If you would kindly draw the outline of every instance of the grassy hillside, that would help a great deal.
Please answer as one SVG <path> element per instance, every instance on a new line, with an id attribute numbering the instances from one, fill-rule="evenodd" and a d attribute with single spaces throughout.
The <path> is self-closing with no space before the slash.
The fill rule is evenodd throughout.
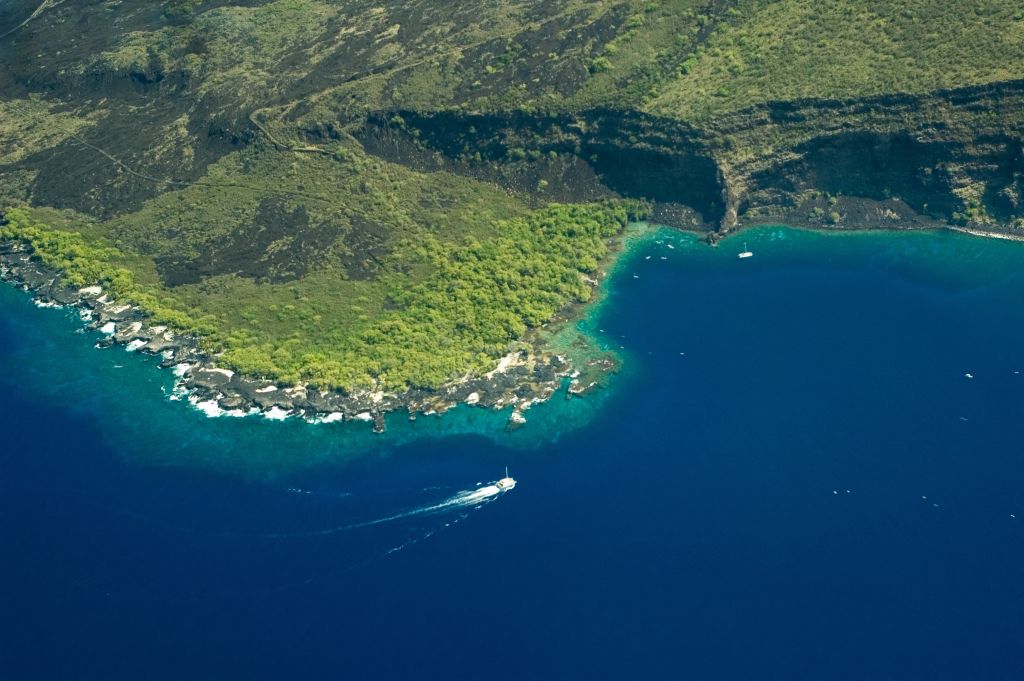
<path id="1" fill-rule="evenodd" d="M 719 113 L 766 102 L 816 98 L 855 98 L 888 93 L 922 93 L 967 85 L 1024 78 L 1024 6 L 1012 0 L 990 0 L 974 4 L 937 0 L 880 0 L 876 2 L 823 2 L 812 0 L 762 1 L 739 3 L 735 13 L 741 18 L 726 30 L 717 30 L 701 48 L 681 65 L 679 77 L 663 86 L 647 108 L 654 113 L 704 121 Z"/>
<path id="2" fill-rule="evenodd" d="M 937 218 L 1012 226 L 1024 211 L 1019 109 L 996 92 L 954 96 L 943 92 L 1024 78 L 1024 9 L 1008 0 L 959 3 L 936 0 L 710 0 L 486 0 L 476 3 L 400 0 L 137 0 L 40 3 L 16 0 L 0 10 L 0 207 L 25 208 L 7 229 L 12 237 L 28 224 L 57 254 L 73 253 L 77 275 L 97 273 L 169 320 L 202 333 L 233 367 L 287 381 L 306 380 L 346 387 L 371 383 L 430 386 L 489 366 L 567 303 L 587 297 L 585 282 L 634 203 L 592 204 L 606 197 L 656 201 L 657 215 L 689 226 L 728 227 L 757 204 L 791 207 L 821 194 L 831 216 L 839 193 L 879 200 L 899 197 Z M 444 115 L 446 129 L 419 129 L 431 114 Z M 51 235 L 54 231 L 79 235 L 71 245 Z M 841 108 L 815 101 L 844 99 Z"/>
<path id="3" fill-rule="evenodd" d="M 324 388 L 403 390 L 408 387 L 437 388 L 465 374 L 490 370 L 494 359 L 514 350 L 529 328 L 538 328 L 569 303 L 587 301 L 598 264 L 608 253 L 608 240 L 618 235 L 629 221 L 642 217 L 640 206 L 608 203 L 583 206 L 552 206 L 488 225 L 495 236 L 482 241 L 473 237 L 451 245 L 426 232 L 394 242 L 392 250 L 379 258 L 381 270 L 373 279 L 348 279 L 342 269 L 326 263 L 292 283 L 275 285 L 229 274 L 207 277 L 200 285 L 169 288 L 153 277 L 146 259 L 79 231 L 59 229 L 60 221 L 39 222 L 47 214 L 8 209 L 0 238 L 28 243 L 45 263 L 64 272 L 72 286 L 100 284 L 116 299 L 140 305 L 158 322 L 201 337 L 222 365 L 250 375 L 270 377 L 286 384 L 307 383 Z"/>

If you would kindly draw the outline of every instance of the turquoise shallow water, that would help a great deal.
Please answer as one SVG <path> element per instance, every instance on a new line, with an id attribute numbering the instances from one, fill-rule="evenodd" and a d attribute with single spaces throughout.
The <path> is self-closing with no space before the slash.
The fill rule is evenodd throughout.
<path id="1" fill-rule="evenodd" d="M 0 456 L 0 584 L 0 670 L 5 678 L 293 678 L 299 675 L 399 678 L 611 678 L 685 675 L 710 679 L 780 678 L 1014 679 L 1024 676 L 1019 640 L 1024 633 L 1024 375 L 1024 245 L 948 233 L 825 234 L 764 227 L 709 249 L 690 236 L 659 230 L 637 244 L 612 276 L 607 297 L 589 325 L 623 355 L 627 368 L 597 396 L 538 405 L 521 431 L 505 433 L 506 414 L 464 407 L 438 418 L 390 418 L 388 434 L 376 437 L 364 423 L 346 426 L 207 417 L 165 396 L 172 378 L 144 357 L 96 348 L 69 311 L 36 308 L 22 292 L 0 287 L 0 419 L 5 441 Z M 507 464 L 520 484 L 506 495 L 486 491 Z M 736 260 L 745 240 L 755 257 Z"/>
<path id="2" fill-rule="evenodd" d="M 528 427 L 512 430 L 506 429 L 510 408 L 498 411 L 460 406 L 442 416 L 421 416 L 411 421 L 403 411 L 388 416 L 388 433 L 375 435 L 367 422 L 311 424 L 297 418 L 270 420 L 259 416 L 210 418 L 181 399 L 171 397 L 174 378 L 170 371 L 159 369 L 157 358 L 126 352 L 121 348 L 101 350 L 93 346 L 102 336 L 97 332 L 84 331 L 76 310 L 37 308 L 28 295 L 8 286 L 0 288 L 0 306 L 9 311 L 8 324 L 17 341 L 7 359 L 18 368 L 9 379 L 26 389 L 31 398 L 55 407 L 89 414 L 111 447 L 136 464 L 203 467 L 246 477 L 270 477 L 323 464 L 340 463 L 371 453 L 376 456 L 409 442 L 476 433 L 513 448 L 532 449 L 557 439 L 561 433 L 586 423 L 602 401 L 599 394 L 587 399 L 568 399 L 563 389 L 545 408 L 528 411 Z"/>

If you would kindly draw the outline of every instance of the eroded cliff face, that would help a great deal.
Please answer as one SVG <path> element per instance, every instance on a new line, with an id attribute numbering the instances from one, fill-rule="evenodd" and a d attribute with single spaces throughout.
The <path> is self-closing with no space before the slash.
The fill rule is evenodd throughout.
<path id="1" fill-rule="evenodd" d="M 466 114 L 449 112 L 425 114 L 405 111 L 370 116 L 356 135 L 367 151 L 393 161 L 413 165 L 420 169 L 440 169 L 490 180 L 512 189 L 533 194 L 537 201 L 580 201 L 605 196 L 641 197 L 656 203 L 656 219 L 691 228 L 722 223 L 728 199 L 724 180 L 708 134 L 684 123 L 652 117 L 642 113 L 600 109 L 574 114 Z M 314 140 L 324 131 L 308 131 Z"/>
<path id="2" fill-rule="evenodd" d="M 848 226 L 910 226 L 933 223 L 972 225 L 1010 231 L 1022 231 L 1024 211 L 1020 198 L 1024 174 L 1024 82 L 1016 82 L 940 92 L 921 97 L 889 96 L 849 102 L 815 101 L 760 107 L 720 122 L 718 133 L 729 142 L 729 150 L 717 156 L 736 202 L 737 224 L 746 224 L 780 216 L 797 224 Z M 720 227 L 728 229 L 735 225 L 726 220 Z"/>
<path id="3" fill-rule="evenodd" d="M 1024 233 L 1024 81 L 940 92 L 921 97 L 891 96 L 845 102 L 818 100 L 753 107 L 701 128 L 635 111 L 591 110 L 575 115 L 490 114 L 390 112 L 371 116 L 355 135 L 372 154 L 423 169 L 441 169 L 487 179 L 543 200 L 583 200 L 611 194 L 653 200 L 656 220 L 720 235 L 743 225 L 781 220 L 800 225 L 831 227 L 911 227 L 957 224 Z M 332 130 L 307 130 L 312 141 L 333 135 Z"/>

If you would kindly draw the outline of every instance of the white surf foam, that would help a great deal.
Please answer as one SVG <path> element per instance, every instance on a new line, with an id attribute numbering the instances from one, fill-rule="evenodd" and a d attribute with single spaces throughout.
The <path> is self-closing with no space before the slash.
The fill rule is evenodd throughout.
<path id="1" fill-rule="evenodd" d="M 306 421 L 311 424 L 322 424 L 339 422 L 343 421 L 344 417 L 343 413 L 338 412 L 335 412 L 320 416 L 308 417 Z"/>
<path id="2" fill-rule="evenodd" d="M 264 418 L 271 420 L 283 420 L 287 418 L 291 415 L 290 412 L 273 405 L 271 409 L 263 413 Z"/>
<path id="3" fill-rule="evenodd" d="M 207 417 L 214 418 L 222 416 L 226 413 L 217 403 L 215 400 L 208 400 L 193 402 L 193 406 L 200 411 L 204 413 Z"/>

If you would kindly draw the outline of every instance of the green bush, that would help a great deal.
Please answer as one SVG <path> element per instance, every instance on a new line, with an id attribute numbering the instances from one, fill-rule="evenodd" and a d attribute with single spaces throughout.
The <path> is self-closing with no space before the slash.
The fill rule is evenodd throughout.
<path id="1" fill-rule="evenodd" d="M 101 285 L 112 297 L 139 305 L 157 322 L 199 336 L 208 350 L 223 353 L 218 362 L 243 373 L 269 377 L 284 383 L 304 382 L 351 391 L 374 386 L 400 391 L 410 387 L 436 388 L 467 373 L 487 371 L 527 333 L 551 320 L 565 305 L 588 300 L 592 289 L 585 279 L 608 254 L 609 240 L 618 235 L 629 221 L 644 218 L 647 208 L 639 202 L 619 201 L 585 205 L 553 205 L 516 218 L 498 221 L 493 226 L 494 237 L 453 244 L 429 235 L 397 246 L 407 262 L 430 269 L 430 274 L 415 284 L 405 277 L 391 277 L 386 296 L 390 308 L 355 333 L 337 333 L 337 343 L 323 343 L 324 330 L 307 308 L 287 303 L 274 309 L 295 330 L 288 338 L 273 342 L 243 330 L 228 331 L 220 317 L 200 317 L 184 308 L 159 285 L 141 285 L 133 273 L 118 264 L 126 255 L 113 248 L 88 245 L 80 234 L 49 229 L 34 222 L 25 210 L 8 210 L 9 224 L 0 229 L 0 240 L 18 239 L 31 245 L 37 258 L 63 272 L 69 285 Z"/>

